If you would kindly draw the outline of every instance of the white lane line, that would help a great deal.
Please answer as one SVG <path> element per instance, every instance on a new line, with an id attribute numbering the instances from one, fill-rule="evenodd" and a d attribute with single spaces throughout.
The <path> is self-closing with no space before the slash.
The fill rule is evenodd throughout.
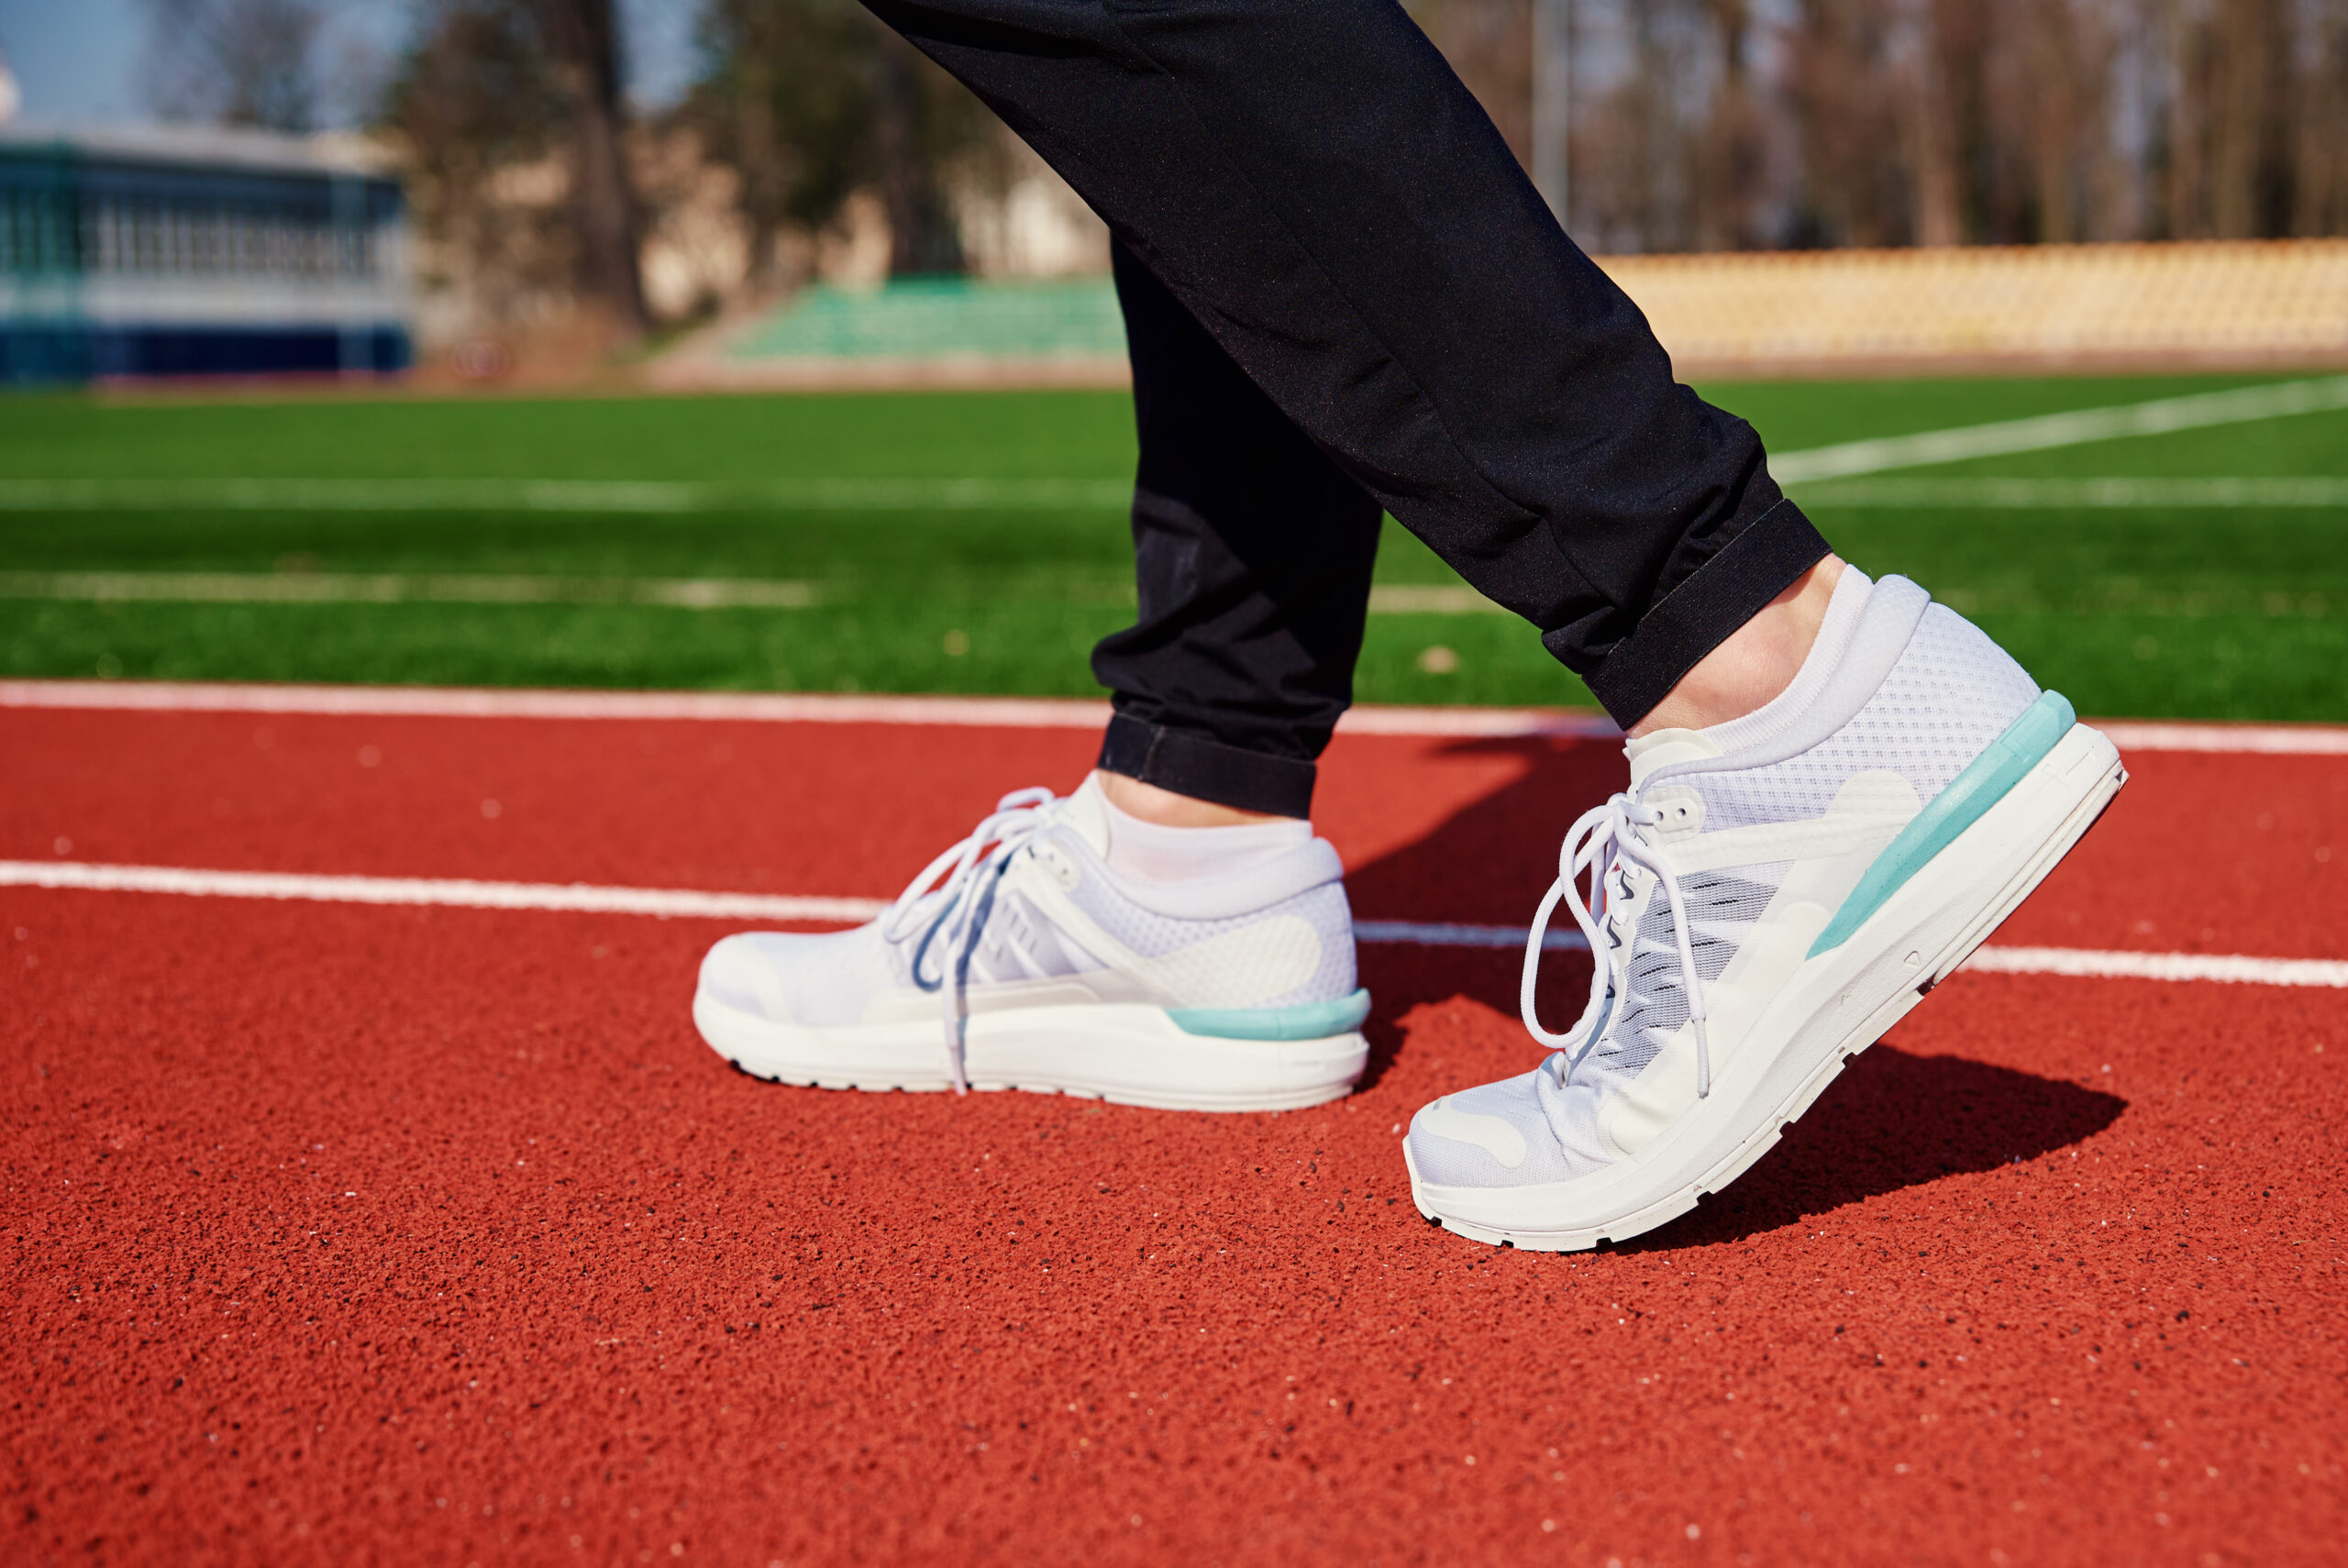
<path id="1" fill-rule="evenodd" d="M 386 905 L 603 913 L 847 925 L 871 919 L 888 906 L 884 900 L 563 884 L 271 873 L 69 862 L 0 861 L 0 887 Z M 2213 955 L 2022 947 L 1983 947 L 1964 966 L 1994 973 L 2348 988 L 2348 962 Z M 1524 928 L 1456 923 L 1357 921 L 1356 937 L 1365 944 L 1522 950 L 1528 933 Z M 1550 933 L 1544 941 L 1546 950 L 1578 950 L 1585 945 L 1578 933 Z"/>
<path id="2" fill-rule="evenodd" d="M 1999 455 L 2071 447 L 2102 440 L 2145 436 L 2348 408 L 2348 375 L 2244 388 L 1845 443 L 1772 455 L 1767 466 L 1780 484 L 1792 484 Z"/>
<path id="3" fill-rule="evenodd" d="M 137 510 L 409 512 L 502 511 L 661 514 L 734 510 L 829 511 L 1019 510 L 1122 511 L 1131 505 L 1132 482 L 1119 480 L 827 479 L 746 482 L 568 480 L 229 478 L 138 480 L 0 480 L 0 512 Z"/>
<path id="4" fill-rule="evenodd" d="M 1095 700 L 766 693 L 589 691 L 244 683 L 0 679 L 0 709 L 24 709 L 349 716 L 835 723 L 919 726 L 1096 729 L 1106 723 L 1111 706 Z M 1600 714 L 1526 709 L 1359 706 L 1340 720 L 1340 734 L 1436 738 L 1619 738 L 1620 731 Z M 2270 725 L 2145 721 L 2093 721 L 2124 750 L 2270 755 L 2348 756 L 2348 725 Z"/>
<path id="5" fill-rule="evenodd" d="M 2348 988 L 2348 962 L 2272 958 L 2240 955 L 1984 945 L 1962 967 L 1989 973 L 2257 984 L 2279 986 Z M 1356 922 L 1356 938 L 1362 943 L 1500 948 L 1522 953 L 1529 932 L 1522 927 L 1383 922 Z M 1587 951 L 1587 942 L 1578 932 L 1545 933 L 1545 951 Z"/>
<path id="6" fill-rule="evenodd" d="M 2183 478 L 1979 479 L 1877 480 L 1834 482 L 1803 492 L 1802 504 L 1813 508 L 2055 510 L 2139 509 L 2348 509 L 2348 476 L 2283 478 L 2228 477 Z"/>
<path id="7" fill-rule="evenodd" d="M 1336 729 L 1341 734 L 1469 738 L 1517 738 L 1536 736 L 1596 739 L 1619 744 L 1623 732 L 1605 715 L 1518 709 L 1385 707 L 1366 705 L 1350 709 L 1341 717 Z"/>
<path id="8" fill-rule="evenodd" d="M 19 679 L 0 681 L 0 708 L 396 717 L 787 723 L 968 727 L 1100 729 L 1111 715 L 1110 704 L 1097 700 L 768 693 L 580 691 L 414 687 Z M 1343 734 L 1496 739 L 1541 735 L 1614 739 L 1621 732 L 1602 715 L 1521 709 L 1364 707 L 1351 709 L 1339 723 Z"/>
<path id="9" fill-rule="evenodd" d="M 1357 940 L 1364 944 L 1501 948 L 1522 952 L 1525 947 L 1529 932 L 1524 928 L 1441 922 L 1355 921 L 1354 930 Z M 1588 941 L 1578 931 L 1549 931 L 1544 933 L 1544 951 L 1588 951 Z"/>
<path id="10" fill-rule="evenodd" d="M 887 906 L 883 900 L 564 884 L 249 872 L 94 863 L 0 861 L 0 886 L 346 903 L 610 913 L 673 917 L 855 923 L 872 918 Z"/>
<path id="11" fill-rule="evenodd" d="M 1096 700 L 854 696 L 825 694 L 554 690 L 190 682 L 0 680 L 0 708 L 80 709 L 109 711 L 451 718 L 858 723 L 980 727 L 1099 729 L 1110 716 L 1109 703 Z"/>
<path id="12" fill-rule="evenodd" d="M 739 579 L 638 579 L 470 573 L 426 574 L 283 572 L 73 571 L 50 572 L 0 572 L 0 598 L 95 602 L 355 603 L 634 604 L 699 610 L 733 608 L 794 609 L 811 607 L 818 598 L 814 584 L 801 580 Z"/>
<path id="13" fill-rule="evenodd" d="M 2348 962 L 2267 958 L 2243 955 L 2027 947 L 1984 946 L 1964 966 L 1983 972 L 2332 988 L 2348 988 Z"/>
<path id="14" fill-rule="evenodd" d="M 2191 752 L 2238 755 L 2348 756 L 2348 727 L 2316 725 L 2201 724 L 2180 723 L 2098 721 L 2095 724 L 2123 751 Z"/>

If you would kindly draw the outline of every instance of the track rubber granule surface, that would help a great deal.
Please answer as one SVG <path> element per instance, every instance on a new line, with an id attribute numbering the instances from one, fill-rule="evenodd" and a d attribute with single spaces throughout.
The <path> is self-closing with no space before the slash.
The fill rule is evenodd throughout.
<path id="1" fill-rule="evenodd" d="M 1845 1074 L 1773 1154 L 1696 1213 L 1624 1249 L 1564 1257 L 1488 1251 L 1423 1225 L 1410 1209 L 1397 1132 L 1427 1099 L 1528 1066 L 1508 952 L 1365 948 L 1375 1056 L 1360 1094 L 1316 1111 L 1208 1119 L 1026 1096 L 867 1096 L 777 1088 L 737 1076 L 695 1039 L 683 1011 L 708 922 L 0 889 L 0 1140 L 10 1193 L 4 1557 L 10 1562 L 804 1562 L 842 1560 L 1705 1562 L 2320 1562 L 2342 1529 L 2344 1003 L 2339 991 L 1960 974 Z M 1077 779 L 1091 745 L 1075 732 L 0 713 L 0 856 L 884 896 L 1008 787 Z M 2342 957 L 2331 834 L 2348 816 L 2348 765 L 2144 754 L 2128 794 L 2000 941 Z M 1332 752 L 1323 809 L 1364 919 L 1522 921 L 1571 816 L 1612 785 L 1619 762 L 1600 744 L 1360 739 Z"/>

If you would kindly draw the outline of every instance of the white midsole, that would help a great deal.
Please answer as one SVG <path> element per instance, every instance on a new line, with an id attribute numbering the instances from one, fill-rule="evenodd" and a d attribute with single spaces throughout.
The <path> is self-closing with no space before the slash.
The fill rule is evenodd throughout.
<path id="1" fill-rule="evenodd" d="M 1845 1057 L 1871 1044 L 1976 948 L 2077 841 L 2125 780 L 2116 749 L 2099 732 L 2077 724 L 2010 791 L 1898 889 L 1844 943 L 1803 963 L 1761 1016 L 1704 1098 L 1636 1155 L 1570 1181 L 1495 1188 L 1424 1184 L 1412 1164 L 1412 1190 L 1422 1212 L 1477 1239 L 1537 1248 L 1578 1249 L 1639 1233 L 1692 1209 L 1702 1193 L 1720 1190 L 1767 1150 L 1838 1072 Z"/>
<path id="2" fill-rule="evenodd" d="M 1324 1103 L 1348 1094 L 1364 1069 L 1368 1045 L 1360 1032 L 1298 1041 L 1244 1040 L 1193 1034 L 1177 1025 L 1163 1008 L 1139 1003 L 1061 1004 L 976 1012 L 967 1021 L 966 1065 L 971 1088 L 1054 1092 L 1166 1109 L 1233 1111 L 1293 1109 Z M 836 1088 L 939 1092 L 950 1087 L 942 1021 L 864 1025 L 811 1026 L 779 1023 L 741 1011 L 703 992 L 694 998 L 693 1019 L 705 1042 L 748 1073 L 778 1081 Z"/>

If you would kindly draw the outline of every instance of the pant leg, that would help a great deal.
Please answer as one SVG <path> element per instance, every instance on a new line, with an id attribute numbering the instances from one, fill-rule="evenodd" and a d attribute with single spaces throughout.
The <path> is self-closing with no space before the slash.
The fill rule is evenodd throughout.
<path id="1" fill-rule="evenodd" d="M 1071 183 L 1296 425 L 1479 590 L 1534 623 L 1547 645 L 1624 723 L 1643 716 L 1695 662 L 1826 553 L 1825 542 L 1770 480 L 1755 433 L 1678 384 L 1638 309 L 1567 239 L 1475 100 L 1394 0 L 865 0 L 871 9 L 971 87 Z"/>
<path id="2" fill-rule="evenodd" d="M 1119 244 L 1112 255 L 1132 360 L 1140 453 L 1132 517 L 1138 596 L 1137 624 L 1105 639 L 1092 656 L 1095 676 L 1116 695 L 1100 766 L 1179 792 L 1239 808 L 1300 817 L 1308 814 L 1318 757 L 1351 697 L 1382 509 L 1273 404 L 1163 284 Z"/>

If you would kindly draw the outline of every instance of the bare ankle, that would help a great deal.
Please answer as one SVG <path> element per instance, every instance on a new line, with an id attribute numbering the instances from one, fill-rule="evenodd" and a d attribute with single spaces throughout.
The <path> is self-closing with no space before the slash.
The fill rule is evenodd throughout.
<path id="1" fill-rule="evenodd" d="M 1122 775 L 1102 770 L 1095 772 L 1104 795 L 1118 810 L 1143 822 L 1164 827 L 1216 827 L 1250 825 L 1291 820 L 1270 814 L 1247 812 L 1179 793 Z"/>
<path id="2" fill-rule="evenodd" d="M 1668 728 L 1700 729 L 1729 722 L 1756 711 L 1783 692 L 1801 668 L 1822 624 L 1845 563 L 1831 554 L 1821 560 L 1687 672 L 1657 706 L 1629 729 L 1633 737 Z"/>

